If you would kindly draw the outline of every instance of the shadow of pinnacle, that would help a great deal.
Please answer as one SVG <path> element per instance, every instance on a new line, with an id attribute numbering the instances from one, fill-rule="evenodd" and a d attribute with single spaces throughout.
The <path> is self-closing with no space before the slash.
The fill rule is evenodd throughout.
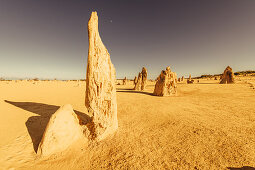
<path id="1" fill-rule="evenodd" d="M 44 104 L 43 103 L 27 102 L 16 102 L 5 100 L 5 102 L 13 105 L 27 111 L 32 112 L 39 115 L 40 116 L 33 116 L 29 117 L 25 124 L 26 124 L 27 129 L 33 143 L 33 146 L 36 153 L 37 149 L 41 140 L 46 127 L 52 114 L 54 114 L 60 107 L 60 106 Z M 82 124 L 87 124 L 91 119 L 92 118 L 84 113 L 74 110 L 74 111 L 80 118 L 82 122 Z"/>

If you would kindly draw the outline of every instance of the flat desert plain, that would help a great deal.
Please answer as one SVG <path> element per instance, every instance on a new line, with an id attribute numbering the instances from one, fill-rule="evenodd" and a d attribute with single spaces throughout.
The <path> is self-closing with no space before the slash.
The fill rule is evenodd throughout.
<path id="1" fill-rule="evenodd" d="M 71 104 L 78 115 L 86 117 L 90 116 L 86 110 L 84 103 L 85 99 L 85 81 L 39 81 L 35 82 L 23 81 L 0 81 L 0 169 L 98 169 L 102 168 L 107 169 L 223 169 L 255 167 L 255 77 L 236 77 L 236 84 L 218 84 L 220 80 L 200 79 L 199 83 L 190 84 L 178 83 L 178 97 L 160 97 L 152 95 L 155 83 L 149 81 L 146 90 L 142 92 L 130 90 L 134 87 L 131 81 L 125 85 L 117 85 L 117 95 L 119 128 L 115 134 L 102 141 L 87 143 L 79 141 L 63 152 L 45 158 L 36 156 L 37 148 L 50 117 L 59 107 L 65 104 Z"/>

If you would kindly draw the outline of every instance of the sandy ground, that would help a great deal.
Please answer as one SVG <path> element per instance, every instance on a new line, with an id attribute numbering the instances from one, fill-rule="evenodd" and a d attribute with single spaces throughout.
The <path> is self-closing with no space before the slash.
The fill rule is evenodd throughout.
<path id="1" fill-rule="evenodd" d="M 56 81 L 44 82 L 40 81 L 36 83 L 24 81 L 12 82 L 0 81 L 0 169 L 98 169 L 102 168 L 113 169 L 218 169 L 239 168 L 247 166 L 255 168 L 255 78 L 244 77 L 239 79 L 236 84 L 222 85 L 216 80 L 200 80 L 200 83 L 190 84 L 178 83 L 178 97 L 159 97 L 151 95 L 154 88 L 154 83 L 150 81 L 145 92 L 137 92 L 130 90 L 133 86 L 131 82 L 127 85 L 117 85 L 117 92 L 119 129 L 115 134 L 100 142 L 89 143 L 88 147 L 80 140 L 66 151 L 47 158 L 40 158 L 35 154 L 42 135 L 50 116 L 62 105 L 71 104 L 78 115 L 89 116 L 84 105 L 85 91 L 85 82 L 66 82 Z"/>

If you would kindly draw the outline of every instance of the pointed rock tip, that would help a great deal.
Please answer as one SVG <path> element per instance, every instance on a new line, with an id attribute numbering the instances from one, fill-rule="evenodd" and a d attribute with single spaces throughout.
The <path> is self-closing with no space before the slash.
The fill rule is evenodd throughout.
<path id="1" fill-rule="evenodd" d="M 70 104 L 66 104 L 60 107 L 62 110 L 73 110 L 72 105 Z"/>
<path id="2" fill-rule="evenodd" d="M 171 71 L 170 66 L 167 66 L 166 69 L 167 71 Z"/>
<path id="3" fill-rule="evenodd" d="M 97 19 L 98 18 L 97 13 L 96 11 L 92 11 L 91 16 L 91 18 L 96 18 Z"/>

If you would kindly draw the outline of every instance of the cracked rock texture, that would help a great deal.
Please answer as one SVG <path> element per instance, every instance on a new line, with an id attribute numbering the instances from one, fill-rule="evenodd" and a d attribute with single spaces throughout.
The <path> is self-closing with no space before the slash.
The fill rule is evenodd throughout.
<path id="1" fill-rule="evenodd" d="M 92 137 L 100 140 L 104 138 L 111 133 L 115 132 L 118 127 L 117 112 L 116 90 L 115 83 L 115 69 L 111 61 L 110 56 L 100 37 L 98 30 L 98 17 L 96 12 L 92 12 L 91 16 L 88 23 L 88 30 L 89 46 L 87 66 L 86 85 L 86 89 L 85 104 L 89 112 L 92 116 L 92 122 L 90 122 L 88 126 Z"/>

